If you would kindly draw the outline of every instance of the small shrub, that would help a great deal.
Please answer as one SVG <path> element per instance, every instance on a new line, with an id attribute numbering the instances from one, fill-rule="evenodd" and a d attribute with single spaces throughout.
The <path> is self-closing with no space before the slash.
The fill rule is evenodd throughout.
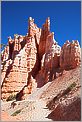
<path id="1" fill-rule="evenodd" d="M 14 94 L 15 95 L 11 94 L 7 99 L 6 101 L 11 101 L 16 99 L 16 95 Z"/>
<path id="2" fill-rule="evenodd" d="M 76 85 L 76 83 L 74 81 L 63 93 L 63 95 L 65 95 L 69 93 Z"/>
<path id="3" fill-rule="evenodd" d="M 20 109 L 16 111 L 10 116 L 15 116 L 20 113 L 22 109 Z"/>
<path id="4" fill-rule="evenodd" d="M 76 83 L 74 82 L 69 86 L 70 90 L 72 90 L 76 85 Z"/>

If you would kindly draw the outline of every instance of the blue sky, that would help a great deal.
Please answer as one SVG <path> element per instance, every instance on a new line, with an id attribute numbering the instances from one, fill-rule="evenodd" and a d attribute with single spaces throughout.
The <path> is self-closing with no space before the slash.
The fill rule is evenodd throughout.
<path id="1" fill-rule="evenodd" d="M 1 39 L 2 43 L 7 43 L 7 37 L 10 36 L 13 38 L 13 35 L 16 34 L 26 35 L 28 28 L 28 17 L 31 16 L 34 18 L 35 22 L 38 26 L 38 27 L 42 27 L 42 25 L 45 21 L 47 17 L 50 17 L 51 23 L 51 32 L 52 30 L 55 34 L 55 38 L 59 45 L 62 46 L 66 40 L 74 40 L 74 39 L 79 41 L 81 45 L 81 2 L 70 2 L 72 1 L 66 2 L 55 2 L 57 1 L 49 2 L 35 2 L 29 1 L 31 2 L 26 1 L 22 2 L 11 1 L 4 1 L 2 2 L 1 3 Z"/>

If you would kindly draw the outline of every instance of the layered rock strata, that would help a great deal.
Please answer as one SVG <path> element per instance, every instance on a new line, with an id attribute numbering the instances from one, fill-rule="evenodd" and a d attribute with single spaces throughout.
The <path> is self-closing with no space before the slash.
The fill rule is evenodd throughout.
<path id="1" fill-rule="evenodd" d="M 60 67 L 64 69 L 74 68 L 79 65 L 81 61 L 80 62 L 81 58 L 81 50 L 78 40 L 72 40 L 72 42 L 68 42 L 70 41 L 68 39 L 65 44 L 62 46 L 60 58 Z"/>
<path id="2" fill-rule="evenodd" d="M 80 66 L 81 58 L 81 51 L 79 43 L 77 40 L 71 42 L 67 41 L 66 42 L 62 47 L 62 48 L 58 45 L 54 38 L 54 33 L 52 32 L 50 32 L 50 18 L 48 17 L 42 27 L 42 29 L 38 28 L 36 24 L 34 23 L 34 19 L 31 18 L 33 17 L 29 17 L 28 22 L 28 33 L 24 36 L 19 35 L 15 34 L 13 40 L 10 36 L 8 39 L 8 44 L 5 48 L 1 55 L 2 64 L 1 67 L 2 74 L 1 89 L 2 96 L 1 98 L 5 100 L 11 95 L 17 94 L 17 99 L 21 100 L 22 99 L 26 99 L 29 93 L 30 95 L 37 87 L 41 87 L 42 86 L 46 83 L 50 81 L 51 81 L 57 77 L 57 73 L 61 73 L 61 69 L 65 69 L 76 68 L 79 64 Z"/>

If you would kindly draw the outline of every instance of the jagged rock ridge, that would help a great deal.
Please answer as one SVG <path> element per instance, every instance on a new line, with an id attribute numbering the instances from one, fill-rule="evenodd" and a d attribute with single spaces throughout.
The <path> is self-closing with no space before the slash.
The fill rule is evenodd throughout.
<path id="1" fill-rule="evenodd" d="M 61 48 L 54 39 L 54 33 L 52 32 L 50 32 L 50 18 L 48 17 L 42 27 L 42 29 L 38 28 L 36 24 L 34 23 L 34 19 L 31 18 L 33 17 L 29 17 L 28 22 L 28 31 L 27 35 L 23 36 L 19 35 L 14 35 L 14 39 L 11 39 L 11 37 L 8 38 L 8 45 L 7 45 L 2 53 L 1 57 L 2 63 L 1 67 L 2 75 L 2 80 L 1 85 L 2 83 L 1 90 L 2 96 L 0 97 L 4 100 L 8 98 L 11 95 L 17 94 L 17 100 L 20 100 L 25 99 L 29 96 L 27 95 L 30 94 L 34 91 L 35 91 L 37 87 L 41 87 L 42 86 L 48 82 L 53 80 L 61 75 L 64 69 L 76 68 L 79 64 L 80 66 L 81 58 L 81 51 L 79 43 L 77 40 L 71 42 L 67 41 L 66 42 Z"/>

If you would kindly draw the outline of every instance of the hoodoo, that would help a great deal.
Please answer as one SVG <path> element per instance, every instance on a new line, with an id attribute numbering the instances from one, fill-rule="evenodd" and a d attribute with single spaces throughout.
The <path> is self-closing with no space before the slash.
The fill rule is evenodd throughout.
<path id="1" fill-rule="evenodd" d="M 10 36 L 8 39 L 8 44 L 5 48 L 1 55 L 2 64 L 1 65 L 2 80 L 1 83 L 1 98 L 2 100 L 6 100 L 11 96 L 16 95 L 17 100 L 22 100 L 27 98 L 29 94 L 31 94 L 39 87 L 41 87 L 48 82 L 49 82 L 55 79 L 60 75 L 57 74 L 62 72 L 62 70 L 71 69 L 75 68 L 80 65 L 81 59 L 81 49 L 78 40 L 72 40 L 72 42 L 66 41 L 66 42 L 61 48 L 55 40 L 54 37 L 55 36 L 53 32 L 50 31 L 50 18 L 48 17 L 42 27 L 42 29 L 38 27 L 35 23 L 33 18 L 31 17 L 29 17 L 28 22 L 28 33 L 24 36 L 15 34 L 13 40 Z"/>

